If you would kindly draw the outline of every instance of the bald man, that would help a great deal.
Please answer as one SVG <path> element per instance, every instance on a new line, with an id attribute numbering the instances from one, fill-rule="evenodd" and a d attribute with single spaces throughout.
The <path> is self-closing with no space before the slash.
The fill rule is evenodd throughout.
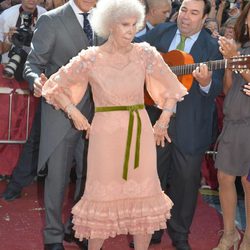
<path id="1" fill-rule="evenodd" d="M 143 29 L 136 34 L 136 38 L 137 37 L 144 35 L 145 33 L 153 28 L 158 24 L 166 22 L 167 17 L 168 19 L 171 13 L 171 0 L 144 0 L 144 1 L 146 8 L 146 14 L 145 21 L 146 21 L 144 29 Z"/>

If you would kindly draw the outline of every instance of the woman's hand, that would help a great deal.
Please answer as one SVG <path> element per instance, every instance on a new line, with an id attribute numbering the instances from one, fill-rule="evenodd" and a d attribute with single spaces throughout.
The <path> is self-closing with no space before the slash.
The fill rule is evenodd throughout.
<path id="1" fill-rule="evenodd" d="M 220 36 L 218 42 L 220 46 L 219 49 L 222 54 L 224 57 L 224 58 L 228 59 L 235 56 L 239 55 L 238 48 L 236 42 L 232 39 L 228 39 L 222 36 Z"/>
<path id="2" fill-rule="evenodd" d="M 168 125 L 171 117 L 173 113 L 173 107 L 175 103 L 175 100 L 174 103 L 170 103 L 169 106 L 170 107 L 165 106 L 159 118 L 156 122 L 154 126 L 153 125 L 154 135 L 157 146 L 161 146 L 160 145 L 163 147 L 165 146 L 165 140 L 166 138 L 168 142 L 171 143 L 171 139 L 168 134 Z"/>
<path id="3" fill-rule="evenodd" d="M 154 135 L 156 143 L 157 146 L 161 146 L 164 147 L 165 145 L 165 140 L 166 138 L 168 142 L 171 143 L 171 140 L 168 134 L 168 124 L 161 124 L 158 120 L 153 127 Z"/>
<path id="4" fill-rule="evenodd" d="M 160 116 L 159 121 L 158 119 L 153 127 L 154 135 L 156 143 L 157 146 L 161 146 L 164 147 L 165 145 L 165 140 L 166 138 L 168 142 L 171 143 L 171 140 L 168 134 L 168 127 L 169 119 L 167 120 L 163 119 L 162 120 Z"/>
<path id="5" fill-rule="evenodd" d="M 84 115 L 74 106 L 73 107 L 70 112 L 70 115 L 76 129 L 81 130 L 86 130 L 86 136 L 87 140 L 89 138 L 90 126 L 89 122 L 88 121 Z"/>
<path id="6" fill-rule="evenodd" d="M 243 88 L 243 92 L 247 95 L 250 96 L 250 83 L 246 84 L 245 84 Z"/>

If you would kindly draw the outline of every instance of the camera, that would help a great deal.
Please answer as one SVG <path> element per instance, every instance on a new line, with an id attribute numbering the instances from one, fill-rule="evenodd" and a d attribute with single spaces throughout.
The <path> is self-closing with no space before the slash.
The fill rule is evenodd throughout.
<path id="1" fill-rule="evenodd" d="M 21 21 L 21 25 L 20 27 L 16 29 L 16 33 L 13 34 L 12 39 L 13 46 L 9 52 L 8 54 L 9 58 L 10 58 L 3 71 L 3 76 L 10 79 L 15 78 L 13 77 L 18 78 L 17 80 L 22 79 L 22 76 L 23 66 L 27 58 L 27 54 L 28 54 L 25 50 L 25 46 L 30 47 L 31 42 L 33 34 L 32 25 L 32 21 L 33 15 L 30 13 L 26 12 L 22 12 L 20 15 Z"/>

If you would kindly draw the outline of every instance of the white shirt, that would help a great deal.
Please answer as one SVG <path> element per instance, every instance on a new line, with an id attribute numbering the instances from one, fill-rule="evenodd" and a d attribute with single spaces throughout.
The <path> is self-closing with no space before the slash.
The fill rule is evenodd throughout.
<path id="1" fill-rule="evenodd" d="M 185 43 L 184 51 L 187 53 L 190 53 L 191 49 L 193 45 L 196 41 L 197 40 L 200 33 L 200 32 L 197 33 L 191 36 L 186 38 Z M 179 30 L 177 29 L 176 33 L 170 45 L 169 50 L 170 51 L 175 50 L 179 43 L 180 43 L 181 39 L 181 34 Z"/>
<path id="2" fill-rule="evenodd" d="M 70 0 L 69 3 L 72 8 L 74 13 L 75 13 L 77 19 L 82 28 L 83 28 L 83 26 L 84 18 L 82 14 L 84 12 L 75 4 L 74 0 Z M 92 15 L 92 10 L 91 10 L 87 13 L 89 13 L 88 17 L 87 17 L 90 22 Z M 93 35 L 94 37 L 94 33 L 93 31 Z"/>
<path id="3" fill-rule="evenodd" d="M 135 37 L 139 37 L 145 34 L 146 34 L 147 31 L 153 29 L 154 27 L 151 23 L 147 21 L 145 27 L 143 29 L 136 33 Z"/>
<path id="4" fill-rule="evenodd" d="M 75 3 L 74 0 L 70 0 L 69 3 L 72 8 L 72 9 L 75 14 L 78 21 L 82 28 L 83 28 L 83 20 L 84 22 L 83 18 L 84 18 L 82 14 L 84 12 L 81 10 L 80 9 Z"/>
<path id="5" fill-rule="evenodd" d="M 3 41 L 4 35 L 4 34 L 9 32 L 10 28 L 15 27 L 20 13 L 19 10 L 21 6 L 21 4 L 17 4 L 7 9 L 3 12 L 1 13 L 0 24 L 0 40 Z M 37 6 L 38 13 L 38 17 L 47 11 L 46 10 L 46 9 L 40 6 Z M 8 56 L 8 52 L 7 52 L 2 55 L 2 63 L 7 63 L 9 59 Z"/>

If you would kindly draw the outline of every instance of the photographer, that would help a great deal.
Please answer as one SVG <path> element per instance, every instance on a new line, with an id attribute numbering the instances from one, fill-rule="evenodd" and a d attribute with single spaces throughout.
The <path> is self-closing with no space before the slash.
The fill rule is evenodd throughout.
<path id="1" fill-rule="evenodd" d="M 3 74 L 7 78 L 12 78 L 15 76 L 16 80 L 21 80 L 22 76 L 23 66 L 26 60 L 27 55 L 30 49 L 30 43 L 32 36 L 33 30 L 38 17 L 46 11 L 43 7 L 38 6 L 39 0 L 30 1 L 28 0 L 22 0 L 22 3 L 11 7 L 4 11 L 1 15 L 1 19 L 3 24 L 0 28 L 0 33 L 3 34 L 2 45 L 2 63 L 8 66 Z"/>
<path id="2" fill-rule="evenodd" d="M 33 34 L 33 31 L 37 18 L 43 13 L 47 11 L 43 8 L 36 5 L 40 2 L 37 0 L 22 0 L 22 3 L 14 6 L 4 11 L 0 16 L 0 39 L 2 42 L 1 52 L 3 55 L 2 63 L 5 63 L 5 70 L 13 68 L 15 77 L 18 82 L 21 78 L 24 64 L 28 53 L 30 49 L 30 40 Z M 26 143 L 24 144 L 22 152 L 15 168 L 12 173 L 12 177 L 3 194 L 0 195 L 4 200 L 9 201 L 13 200 L 21 196 L 21 191 L 23 187 L 29 185 L 36 175 L 40 134 L 40 103 L 36 110 L 36 111 L 29 137 Z M 21 59 L 19 63 L 15 59 Z M 7 56 L 11 54 L 11 58 Z M 0 72 L 4 75 L 4 73 Z"/>

